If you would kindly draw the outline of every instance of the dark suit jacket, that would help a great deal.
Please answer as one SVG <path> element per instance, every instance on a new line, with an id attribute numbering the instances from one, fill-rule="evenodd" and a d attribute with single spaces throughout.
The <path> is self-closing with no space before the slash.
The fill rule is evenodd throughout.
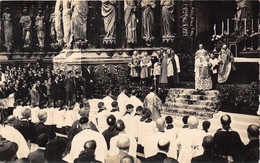
<path id="1" fill-rule="evenodd" d="M 257 163 L 258 163 L 259 157 L 259 139 L 255 140 L 250 140 L 249 144 L 245 146 L 243 154 L 244 154 L 244 162 Z"/>
<path id="2" fill-rule="evenodd" d="M 216 155 L 212 152 L 213 153 L 208 152 L 204 152 L 203 155 L 202 155 L 192 158 L 191 163 L 226 163 L 228 162 L 227 159 L 225 159 Z"/>
<path id="3" fill-rule="evenodd" d="M 37 149 L 36 151 L 29 153 L 28 158 L 29 159 L 31 163 L 35 162 L 36 163 L 36 162 L 39 163 L 43 163 L 45 161 L 44 152 L 46 150 L 41 149 Z"/>
<path id="4" fill-rule="evenodd" d="M 174 163 L 178 163 L 178 161 L 172 158 L 168 158 L 166 154 L 164 153 L 160 153 L 159 151 L 156 155 L 149 157 L 145 160 L 145 162 L 150 163 L 150 162 L 153 163 L 162 163 L 167 162 L 171 163 L 170 162 Z"/>
<path id="5" fill-rule="evenodd" d="M 14 128 L 16 128 L 24 137 L 26 141 L 30 140 L 32 136 L 33 123 L 29 120 L 23 119 L 21 120 L 17 120 L 14 124 Z"/>

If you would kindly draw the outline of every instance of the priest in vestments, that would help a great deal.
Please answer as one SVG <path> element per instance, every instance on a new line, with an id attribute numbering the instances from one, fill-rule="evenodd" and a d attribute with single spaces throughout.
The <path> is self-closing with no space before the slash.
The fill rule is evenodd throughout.
<path id="1" fill-rule="evenodd" d="M 212 89 L 212 82 L 210 74 L 209 60 L 209 56 L 207 51 L 203 49 L 203 45 L 201 43 L 199 49 L 196 53 L 195 56 L 195 70 L 194 68 L 195 76 L 195 89 L 200 90 L 208 90 Z"/>
<path id="2" fill-rule="evenodd" d="M 228 50 L 227 45 L 223 45 L 223 46 L 219 54 L 218 61 L 219 59 L 219 63 L 218 78 L 218 82 L 221 83 L 225 83 L 227 81 L 231 71 L 232 63 L 233 61 L 234 63 L 233 55 L 229 49 Z"/>
<path id="3" fill-rule="evenodd" d="M 161 117 L 162 104 L 162 100 L 157 96 L 153 88 L 152 89 L 151 87 L 150 92 L 145 98 L 143 104 L 144 108 L 148 108 L 152 113 L 152 120 L 156 120 L 160 117 Z"/>

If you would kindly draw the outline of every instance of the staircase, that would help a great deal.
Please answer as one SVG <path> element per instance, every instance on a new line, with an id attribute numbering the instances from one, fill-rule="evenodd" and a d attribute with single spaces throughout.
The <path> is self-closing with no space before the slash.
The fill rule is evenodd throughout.
<path id="1" fill-rule="evenodd" d="M 193 115 L 201 119 L 209 119 L 213 118 L 213 114 L 217 112 L 219 108 L 219 102 L 218 97 L 219 91 L 215 90 L 205 91 L 198 91 L 194 89 L 176 88 L 171 88 L 173 89 L 169 89 L 168 96 L 166 97 L 166 101 L 164 105 L 163 106 L 163 114 L 165 114 L 177 116 L 182 116 L 189 115 L 187 116 Z"/>

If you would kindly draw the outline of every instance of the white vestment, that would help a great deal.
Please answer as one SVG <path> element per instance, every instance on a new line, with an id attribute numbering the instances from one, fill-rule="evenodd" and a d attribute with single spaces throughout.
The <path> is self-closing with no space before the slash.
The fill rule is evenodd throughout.
<path id="1" fill-rule="evenodd" d="M 101 133 L 109 127 L 106 120 L 107 120 L 108 115 L 109 117 L 109 112 L 107 110 L 103 110 L 103 111 L 97 113 L 97 127 L 100 133 Z"/>
<path id="2" fill-rule="evenodd" d="M 111 111 L 112 109 L 112 105 L 111 105 L 114 100 L 109 96 L 107 96 L 103 98 L 103 101 L 105 106 L 108 111 Z"/>
<path id="3" fill-rule="evenodd" d="M 90 129 L 86 129 L 75 135 L 75 136 L 72 141 L 71 146 L 70 157 L 72 162 L 79 156 L 80 152 L 84 150 L 84 146 L 85 142 L 91 140 L 95 140 L 97 146 L 95 152 L 95 159 L 99 161 L 104 162 L 108 155 L 107 145 L 105 140 L 102 134 L 98 132 L 94 131 Z"/>
<path id="4" fill-rule="evenodd" d="M 117 146 L 117 142 L 121 137 L 125 136 L 129 138 L 130 142 L 129 150 L 128 154 L 134 157 L 136 157 L 137 145 L 136 139 L 132 136 L 128 135 L 130 134 L 119 133 L 118 135 L 111 138 L 110 142 L 110 146 L 109 155 L 111 156 L 115 155 L 119 153 L 119 148 Z"/>
<path id="5" fill-rule="evenodd" d="M 0 135 L 2 135 L 2 137 L 12 142 L 13 142 L 17 143 L 18 147 L 17 155 L 18 159 L 21 158 L 27 158 L 27 157 L 29 153 L 30 152 L 28 147 L 27 144 L 27 143 L 22 134 L 17 130 L 12 127 L 7 125 L 3 127 L 3 126 L 0 125 Z"/>
<path id="6" fill-rule="evenodd" d="M 120 114 L 121 112 L 121 116 L 122 114 L 123 116 L 126 111 L 125 101 L 129 99 L 129 97 L 124 93 L 122 92 L 118 95 L 117 100 L 118 103 Z"/>
<path id="7" fill-rule="evenodd" d="M 140 99 L 135 96 L 131 96 L 128 100 L 125 101 L 125 106 L 127 106 L 127 104 L 132 104 L 134 107 L 134 114 L 136 110 L 136 107 L 141 106 L 143 107 L 143 103 Z"/>
<path id="8" fill-rule="evenodd" d="M 186 129 L 188 130 L 183 130 L 180 134 L 179 132 L 177 143 L 181 145 L 178 161 L 180 163 L 190 163 L 192 158 L 203 154 L 203 149 L 202 144 L 204 136 L 206 136 L 206 134 L 203 130 L 193 129 Z"/>

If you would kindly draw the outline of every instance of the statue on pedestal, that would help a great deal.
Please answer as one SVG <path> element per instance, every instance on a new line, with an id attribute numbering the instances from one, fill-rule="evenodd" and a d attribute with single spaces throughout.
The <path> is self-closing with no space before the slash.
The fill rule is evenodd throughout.
<path id="1" fill-rule="evenodd" d="M 54 12 L 55 18 L 55 29 L 57 37 L 58 44 L 60 44 L 60 46 L 63 42 L 64 33 L 63 32 L 62 16 L 63 5 L 63 1 L 61 0 L 57 0 L 56 3 Z"/>
<path id="2" fill-rule="evenodd" d="M 161 4 L 162 18 L 162 38 L 163 42 L 169 42 L 173 41 L 174 37 L 173 33 L 172 35 L 172 30 L 174 26 L 174 14 L 173 16 L 174 10 L 174 0 L 161 0 Z"/>
<path id="3" fill-rule="evenodd" d="M 7 52 L 10 52 L 12 48 L 13 39 L 12 36 L 12 20 L 10 10 L 7 6 L 7 9 L 6 7 L 2 17 L 4 29 L 4 32 L 5 44 L 4 44 L 7 49 Z"/>
<path id="4" fill-rule="evenodd" d="M 55 22 L 55 13 L 52 13 L 50 16 L 49 22 L 50 24 L 50 33 L 51 43 L 55 43 L 56 41 L 56 37 Z"/>
<path id="5" fill-rule="evenodd" d="M 72 14 L 72 19 L 71 17 L 72 23 L 72 29 L 71 29 L 73 37 L 75 42 L 77 42 L 80 40 L 82 41 L 86 41 L 87 39 L 87 18 L 89 10 L 88 3 L 89 2 L 85 1 L 74 0 L 71 2 Z"/>
<path id="6" fill-rule="evenodd" d="M 62 18 L 64 34 L 64 38 L 63 38 L 65 45 L 66 48 L 71 48 L 72 42 L 71 24 L 71 11 L 72 13 L 71 6 L 71 0 L 63 0 L 62 2 L 63 6 L 62 13 Z"/>
<path id="7" fill-rule="evenodd" d="M 133 44 L 137 42 L 137 35 L 136 31 L 137 25 L 137 21 L 135 13 L 136 11 L 136 7 L 134 1 L 135 0 L 125 0 L 124 3 L 124 9 L 125 13 L 124 17 L 126 30 L 126 36 L 127 42 L 128 44 L 132 43 Z"/>
<path id="8" fill-rule="evenodd" d="M 45 43 L 45 19 L 44 14 L 43 16 L 41 9 L 38 13 L 38 14 L 35 20 L 35 28 L 37 32 L 38 46 L 40 48 L 41 52 L 45 46 L 44 41 Z"/>
<path id="9" fill-rule="evenodd" d="M 154 39 L 153 35 L 154 19 L 154 15 L 152 9 L 155 8 L 156 4 L 155 5 L 155 0 L 141 0 L 142 14 L 142 37 L 146 42 L 149 46 Z"/>
<path id="10" fill-rule="evenodd" d="M 26 48 L 30 48 L 31 46 L 31 26 L 32 22 L 30 16 L 28 14 L 28 10 L 26 9 L 23 10 L 23 15 L 20 19 L 20 20 L 19 24 L 20 23 L 22 27 L 22 35 L 24 43 L 24 46 L 22 47 Z"/>
<path id="11" fill-rule="evenodd" d="M 116 10 L 115 3 L 116 5 L 116 0 L 102 0 L 102 2 L 101 13 L 104 19 L 104 24 L 106 35 L 103 41 L 105 44 L 110 43 L 112 44 L 115 43 L 116 40 L 115 35 L 115 30 L 116 26 L 115 22 L 116 16 Z"/>

